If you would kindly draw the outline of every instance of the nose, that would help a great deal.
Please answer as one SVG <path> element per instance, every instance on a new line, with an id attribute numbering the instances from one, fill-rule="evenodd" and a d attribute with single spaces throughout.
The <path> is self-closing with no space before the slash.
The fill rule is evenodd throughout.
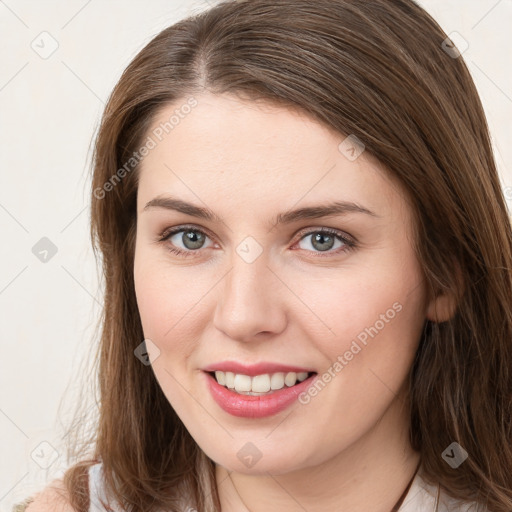
<path id="1" fill-rule="evenodd" d="M 214 317 L 214 326 L 230 338 L 241 342 L 260 341 L 266 338 L 270 338 L 282 332 L 286 326 L 286 311 L 283 299 L 283 284 L 268 264 L 268 260 L 263 252 L 253 263 L 248 263 L 236 254 L 233 258 L 232 268 L 218 286 L 218 299 Z"/>

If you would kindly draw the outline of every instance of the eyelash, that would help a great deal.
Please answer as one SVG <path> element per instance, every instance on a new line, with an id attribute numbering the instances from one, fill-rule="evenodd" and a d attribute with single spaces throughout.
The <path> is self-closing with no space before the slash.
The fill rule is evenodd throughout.
<path id="1" fill-rule="evenodd" d="M 308 231 L 303 231 L 299 233 L 300 237 L 296 243 L 298 243 L 304 238 L 310 235 L 319 233 L 331 235 L 343 242 L 344 246 L 334 251 L 325 251 L 325 255 L 320 251 L 306 251 L 316 253 L 318 255 L 313 257 L 326 257 L 351 251 L 357 247 L 356 241 L 352 238 L 345 235 L 341 232 L 332 228 L 322 227 L 323 228 L 312 229 Z M 185 232 L 190 231 L 202 234 L 209 238 L 211 238 L 206 232 L 193 226 L 187 225 L 182 225 L 171 229 L 167 229 L 162 232 L 156 242 L 162 243 L 166 242 L 175 234 L 183 231 Z M 184 250 L 177 248 L 174 246 L 167 246 L 167 250 L 176 255 L 186 257 L 193 257 L 195 253 L 200 252 L 201 249 L 193 250 Z"/>

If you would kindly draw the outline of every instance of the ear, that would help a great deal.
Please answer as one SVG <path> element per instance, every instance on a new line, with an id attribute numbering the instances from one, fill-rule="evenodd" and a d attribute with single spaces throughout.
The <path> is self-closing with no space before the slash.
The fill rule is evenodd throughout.
<path id="1" fill-rule="evenodd" d="M 427 308 L 426 317 L 429 320 L 436 323 L 444 322 L 450 320 L 455 314 L 459 300 L 463 293 L 464 289 L 464 285 L 459 264 L 454 262 L 455 279 L 457 288 L 455 290 L 449 290 L 436 294 L 429 300 Z"/>
<path id="2" fill-rule="evenodd" d="M 452 294 L 440 294 L 430 300 L 427 309 L 426 318 L 432 322 L 439 323 L 447 321 L 454 316 L 457 305 L 456 297 Z"/>

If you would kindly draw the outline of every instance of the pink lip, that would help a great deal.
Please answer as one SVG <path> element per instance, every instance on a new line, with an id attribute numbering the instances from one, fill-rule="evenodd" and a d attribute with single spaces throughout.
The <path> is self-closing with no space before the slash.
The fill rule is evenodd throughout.
<path id="1" fill-rule="evenodd" d="M 287 373 L 288 372 L 297 372 L 295 373 L 306 372 L 308 373 L 316 371 L 311 369 L 297 367 L 268 362 L 262 362 L 250 365 L 244 365 L 234 361 L 222 361 L 224 362 L 213 363 L 202 369 L 206 372 L 220 371 L 227 372 L 231 372 L 244 375 L 251 376 L 281 372 Z"/>
<path id="2" fill-rule="evenodd" d="M 276 414 L 284 410 L 297 400 L 298 396 L 308 388 L 314 381 L 317 376 L 317 373 L 291 387 L 285 387 L 280 390 L 275 391 L 267 395 L 247 395 L 239 394 L 217 383 L 216 379 L 208 373 L 204 373 L 209 391 L 216 402 L 224 411 L 234 416 L 250 418 L 260 418 Z"/>

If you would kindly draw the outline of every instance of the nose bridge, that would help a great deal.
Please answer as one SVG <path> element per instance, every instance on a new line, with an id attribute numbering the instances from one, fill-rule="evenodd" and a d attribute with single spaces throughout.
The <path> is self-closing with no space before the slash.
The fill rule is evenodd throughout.
<path id="1" fill-rule="evenodd" d="M 285 321 L 285 313 L 278 289 L 278 280 L 270 269 L 267 255 L 262 249 L 258 255 L 249 240 L 245 246 L 243 241 L 232 256 L 231 269 L 219 287 L 219 292 L 214 321 L 216 328 L 222 331 L 231 338 L 241 341 L 249 341 L 260 332 L 276 333 L 284 329 Z"/>

